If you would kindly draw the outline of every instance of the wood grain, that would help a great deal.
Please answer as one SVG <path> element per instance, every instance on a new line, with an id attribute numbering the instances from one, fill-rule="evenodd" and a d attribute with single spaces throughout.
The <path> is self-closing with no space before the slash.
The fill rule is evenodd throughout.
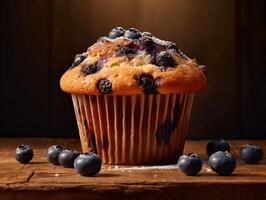
<path id="1" fill-rule="evenodd" d="M 91 198 L 89 199 L 115 199 L 119 198 L 130 199 L 195 199 L 195 195 L 199 199 L 237 199 L 265 199 L 266 195 L 264 191 L 266 186 L 266 161 L 264 158 L 261 163 L 256 165 L 248 165 L 239 160 L 238 152 L 241 145 L 248 143 L 256 143 L 262 146 L 266 151 L 266 141 L 230 141 L 232 152 L 237 159 L 237 167 L 233 175 L 226 177 L 219 176 L 210 170 L 205 161 L 201 173 L 197 176 L 187 176 L 183 174 L 176 169 L 149 169 L 133 166 L 118 166 L 104 165 L 100 173 L 95 177 L 83 177 L 74 172 L 74 170 L 52 165 L 46 162 L 45 158 L 46 148 L 52 144 L 60 144 L 66 148 L 75 148 L 80 150 L 80 145 L 78 140 L 74 139 L 63 139 L 27 138 L 25 139 L 1 139 L 0 144 L 0 199 L 24 199 L 25 195 L 30 199 L 48 199 L 64 200 L 76 198 L 83 199 Z M 34 149 L 34 158 L 31 163 L 24 165 L 17 163 L 13 157 L 13 153 L 16 146 L 22 143 L 30 144 Z M 199 153 L 201 158 L 206 161 L 205 146 L 207 141 L 187 141 L 185 148 L 185 152 L 195 152 Z"/>

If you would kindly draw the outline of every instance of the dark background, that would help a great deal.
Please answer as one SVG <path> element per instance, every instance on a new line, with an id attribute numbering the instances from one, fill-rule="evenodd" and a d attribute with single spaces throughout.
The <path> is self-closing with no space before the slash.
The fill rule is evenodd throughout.
<path id="1" fill-rule="evenodd" d="M 0 82 L 0 137 L 24 137 L 28 136 L 69 137 L 79 137 L 70 96 L 60 91 L 59 80 L 64 71 L 70 66 L 75 54 L 83 52 L 102 35 L 107 35 L 110 29 L 116 26 L 135 27 L 143 31 L 150 31 L 162 39 L 174 41 L 190 58 L 197 58 L 198 62 L 207 66 L 208 74 L 208 87 L 206 91 L 196 96 L 188 136 L 195 139 L 199 139 L 219 137 L 230 138 L 266 138 L 266 77 L 265 54 L 265 5 L 264 0 L 243 1 L 236 0 L 109 0 L 5 0 L 0 3 L 1 7 Z"/>

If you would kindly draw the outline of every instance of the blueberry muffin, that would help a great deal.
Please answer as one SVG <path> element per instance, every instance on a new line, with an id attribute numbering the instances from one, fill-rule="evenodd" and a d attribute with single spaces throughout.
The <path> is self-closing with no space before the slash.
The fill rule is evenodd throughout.
<path id="1" fill-rule="evenodd" d="M 187 57 L 179 50 L 175 43 L 159 39 L 148 32 L 141 32 L 133 28 L 126 30 L 121 27 L 116 27 L 110 32 L 108 37 L 102 37 L 84 53 L 76 55 L 73 64 L 61 77 L 60 84 L 63 91 L 71 94 L 77 121 L 83 152 L 92 151 L 99 154 L 105 164 L 140 164 L 175 163 L 183 150 L 194 94 L 205 89 L 206 85 L 205 67 L 197 64 L 195 60 Z"/>

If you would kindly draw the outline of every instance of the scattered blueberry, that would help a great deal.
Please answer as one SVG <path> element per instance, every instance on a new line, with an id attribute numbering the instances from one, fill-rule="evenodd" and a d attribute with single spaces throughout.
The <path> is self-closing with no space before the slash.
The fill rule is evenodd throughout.
<path id="1" fill-rule="evenodd" d="M 73 168 L 74 166 L 74 162 L 75 158 L 79 156 L 80 154 L 80 153 L 72 149 L 70 150 L 66 149 L 66 150 L 61 151 L 58 157 L 58 162 L 64 167 L 69 168 Z"/>
<path id="2" fill-rule="evenodd" d="M 157 92 L 157 86 L 156 82 L 152 76 L 147 74 L 142 74 L 138 76 L 137 77 L 138 84 L 144 88 L 144 93 L 147 94 L 156 94 Z"/>
<path id="3" fill-rule="evenodd" d="M 160 52 L 160 53 L 156 55 L 155 64 L 163 69 L 163 70 L 169 67 L 173 67 L 177 65 L 176 61 L 175 60 L 172 56 L 172 55 L 165 51 L 164 51 Z"/>
<path id="4" fill-rule="evenodd" d="M 133 42 L 127 45 L 128 46 L 118 45 L 116 51 L 117 56 L 125 56 L 132 57 L 137 53 L 138 49 L 137 45 Z"/>
<path id="5" fill-rule="evenodd" d="M 141 37 L 139 40 L 139 45 L 141 50 L 143 50 L 152 51 L 155 47 L 156 46 L 152 38 L 150 37 L 148 37 L 144 36 L 146 37 Z"/>
<path id="6" fill-rule="evenodd" d="M 185 154 L 179 157 L 178 162 L 178 166 L 180 170 L 184 173 L 188 175 L 195 175 L 200 172 L 200 171 L 202 167 L 202 162 L 199 156 L 196 154 L 190 153 L 192 154 Z"/>
<path id="7" fill-rule="evenodd" d="M 229 143 L 226 140 L 219 138 L 215 139 L 214 139 L 208 142 L 208 144 L 206 146 L 206 151 L 209 156 L 210 156 L 214 153 L 218 151 L 226 151 L 230 152 L 230 147 Z"/>
<path id="8" fill-rule="evenodd" d="M 48 148 L 46 157 L 48 161 L 49 162 L 55 165 L 59 165 L 58 158 L 59 154 L 63 151 L 63 148 L 59 145 L 53 145 Z"/>
<path id="9" fill-rule="evenodd" d="M 15 159 L 22 164 L 26 164 L 32 160 L 33 156 L 33 150 L 27 145 L 22 144 L 18 146 L 15 151 Z"/>
<path id="10" fill-rule="evenodd" d="M 142 32 L 142 36 L 154 37 L 153 36 L 150 32 Z"/>
<path id="11" fill-rule="evenodd" d="M 76 66 L 77 66 L 87 58 L 87 56 L 81 54 L 77 54 L 79 55 L 76 55 L 73 63 L 72 64 L 72 68 Z"/>
<path id="12" fill-rule="evenodd" d="M 247 163 L 252 164 L 258 163 L 262 158 L 263 156 L 263 151 L 261 147 L 255 144 L 245 144 L 247 145 L 243 145 L 240 149 L 240 158 Z"/>
<path id="13" fill-rule="evenodd" d="M 116 38 L 124 35 L 125 31 L 122 27 L 115 27 L 117 28 L 113 28 L 109 34 L 109 38 L 114 39 Z"/>
<path id="14" fill-rule="evenodd" d="M 109 94 L 112 93 L 112 82 L 110 80 L 106 79 L 100 79 L 97 83 L 97 85 L 96 83 L 97 87 L 101 93 L 105 94 Z"/>
<path id="15" fill-rule="evenodd" d="M 75 169 L 80 175 L 85 176 L 91 176 L 95 175 L 101 170 L 101 166 L 102 162 L 99 156 L 93 153 L 85 153 L 80 155 L 75 159 L 74 163 L 74 167 Z"/>
<path id="16" fill-rule="evenodd" d="M 129 28 L 129 29 L 125 31 L 124 36 L 131 39 L 137 39 L 141 37 L 141 35 L 140 31 L 136 30 L 138 29 L 133 28 Z"/>
<path id="17" fill-rule="evenodd" d="M 236 165 L 236 161 L 232 155 L 228 152 L 220 151 L 218 151 L 214 153 L 209 157 L 208 163 L 213 171 L 214 171 L 220 175 L 225 176 L 230 175 L 235 169 Z"/>

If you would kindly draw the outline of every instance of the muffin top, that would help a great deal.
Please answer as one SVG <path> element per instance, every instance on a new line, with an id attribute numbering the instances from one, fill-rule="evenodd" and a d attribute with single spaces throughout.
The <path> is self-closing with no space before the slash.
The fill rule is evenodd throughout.
<path id="1" fill-rule="evenodd" d="M 141 32 L 134 28 L 126 30 L 121 27 L 116 27 L 110 32 L 108 37 L 100 37 L 97 42 L 87 49 L 84 53 L 76 55 L 72 66 L 65 72 L 61 78 L 60 83 L 62 90 L 69 93 L 80 94 L 91 94 L 98 95 L 102 94 L 117 95 L 152 94 L 187 93 L 191 93 L 203 90 L 206 86 L 205 67 L 197 64 L 196 59 L 191 59 L 184 55 L 173 42 L 161 40 L 154 36 L 148 32 Z"/>

